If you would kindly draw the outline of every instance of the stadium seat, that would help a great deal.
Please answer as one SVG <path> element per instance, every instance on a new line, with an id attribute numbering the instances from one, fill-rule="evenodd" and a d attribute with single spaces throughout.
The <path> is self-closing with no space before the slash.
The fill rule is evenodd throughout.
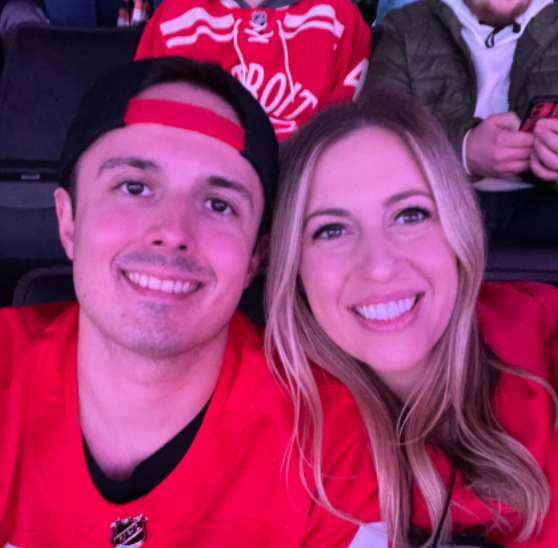
<path id="1" fill-rule="evenodd" d="M 60 301 L 70 301 L 75 300 L 75 294 L 72 282 L 72 271 L 71 266 L 49 266 L 47 267 L 41 267 L 30 271 L 23 276 L 17 284 L 12 301 L 13 306 L 22 306 Z"/>
<path id="2" fill-rule="evenodd" d="M 66 133 L 82 95 L 99 75 L 133 59 L 141 33 L 141 29 L 108 29 L 82 30 L 32 26 L 18 28 L 10 37 L 9 44 L 6 48 L 4 69 L 0 78 L 0 306 L 9 303 L 16 282 L 26 270 L 43 265 L 59 265 L 67 262 L 58 239 L 53 194 L 57 179 L 58 160 Z"/>
<path id="3" fill-rule="evenodd" d="M 549 283 L 558 287 L 558 248 L 529 248 L 508 246 L 506 247 L 494 247 L 489 253 L 485 275 L 485 280 L 500 281 L 532 281 Z"/>
<path id="4" fill-rule="evenodd" d="M 141 33 L 140 29 L 104 29 L 82 30 L 35 26 L 24 26 L 16 30 L 6 53 L 5 65 L 0 82 L 0 163 L 7 161 L 57 162 L 68 126 L 84 91 L 89 88 L 99 75 L 133 59 Z"/>

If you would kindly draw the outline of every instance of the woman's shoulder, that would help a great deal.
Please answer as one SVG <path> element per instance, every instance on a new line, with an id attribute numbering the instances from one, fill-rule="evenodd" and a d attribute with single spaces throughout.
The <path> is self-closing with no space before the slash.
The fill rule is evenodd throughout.
<path id="1" fill-rule="evenodd" d="M 478 319 L 480 335 L 493 352 L 503 361 L 511 365 L 516 366 L 547 379 L 551 363 L 555 362 L 558 351 L 558 289 L 546 284 L 529 282 L 489 282 L 482 285 L 477 306 Z"/>

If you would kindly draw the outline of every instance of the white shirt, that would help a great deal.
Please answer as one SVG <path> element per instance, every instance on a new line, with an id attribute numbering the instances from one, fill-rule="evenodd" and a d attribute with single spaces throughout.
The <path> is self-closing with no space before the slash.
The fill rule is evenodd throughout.
<path id="1" fill-rule="evenodd" d="M 494 27 L 487 25 L 480 24 L 478 19 L 470 10 L 463 0 L 441 0 L 451 8 L 462 25 L 462 36 L 469 49 L 476 73 L 477 79 L 477 101 L 474 116 L 483 119 L 492 114 L 505 112 L 509 111 L 508 93 L 510 82 L 510 74 L 517 42 L 531 19 L 545 7 L 553 2 L 553 0 L 533 0 L 527 10 L 520 16 L 516 20 L 517 25 L 508 25 L 494 35 Z M 529 184 L 515 180 L 485 179 L 475 185 L 478 189 L 487 190 L 507 190 L 530 187 Z M 466 159 L 466 150 L 467 134 L 463 141 L 462 155 L 464 166 L 469 174 Z M 493 41 L 488 41 L 492 33 Z"/>

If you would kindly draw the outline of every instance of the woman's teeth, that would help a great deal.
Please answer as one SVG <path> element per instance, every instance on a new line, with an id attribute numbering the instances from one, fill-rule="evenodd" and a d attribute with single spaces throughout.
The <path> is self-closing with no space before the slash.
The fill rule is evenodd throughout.
<path id="1" fill-rule="evenodd" d="M 392 320 L 404 314 L 413 308 L 417 300 L 417 296 L 410 298 L 402 299 L 398 301 L 390 301 L 386 303 L 381 303 L 373 305 L 358 306 L 354 307 L 355 312 L 366 319 L 372 320 L 387 321 Z"/>
<path id="2" fill-rule="evenodd" d="M 199 282 L 175 280 L 164 280 L 136 272 L 124 272 L 126 278 L 131 282 L 138 285 L 143 288 L 148 288 L 152 290 L 178 294 L 188 293 L 193 291 L 199 287 Z"/>

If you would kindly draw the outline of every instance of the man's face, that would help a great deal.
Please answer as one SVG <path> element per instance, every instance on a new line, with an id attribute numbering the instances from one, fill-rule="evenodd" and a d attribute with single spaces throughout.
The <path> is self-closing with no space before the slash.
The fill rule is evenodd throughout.
<path id="1" fill-rule="evenodd" d="M 222 339 L 243 290 L 250 282 L 260 261 L 256 239 L 264 205 L 263 189 L 255 170 L 235 149 L 216 139 L 191 131 L 154 124 L 134 124 L 108 133 L 96 141 L 82 156 L 77 167 L 77 201 L 74 221 L 67 192 L 59 188 L 55 194 L 62 242 L 74 265 L 74 282 L 82 313 L 80 321 L 116 344 L 147 357 L 169 358 Z M 178 83 L 153 86 L 138 97 L 165 99 L 199 105 L 238 123 L 237 115 L 226 102 L 209 92 Z"/>
<path id="2" fill-rule="evenodd" d="M 512 23 L 518 17 L 525 12 L 533 0 L 463 0 L 469 8 L 478 18 L 481 23 L 494 26 L 505 26 Z"/>

